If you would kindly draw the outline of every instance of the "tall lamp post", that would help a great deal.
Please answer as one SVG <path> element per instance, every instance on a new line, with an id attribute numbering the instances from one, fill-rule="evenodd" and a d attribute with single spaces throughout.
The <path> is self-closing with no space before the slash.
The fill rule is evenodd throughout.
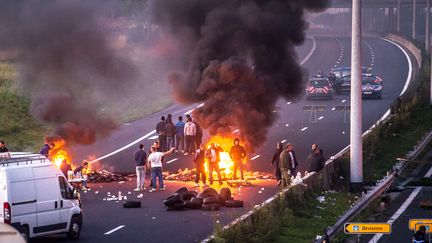
<path id="1" fill-rule="evenodd" d="M 361 0 L 352 0 L 352 26 L 351 61 L 351 96 L 350 129 L 350 187 L 352 192 L 360 192 L 363 188 L 363 167 L 362 144 L 362 104 L 361 81 L 361 4 Z"/>

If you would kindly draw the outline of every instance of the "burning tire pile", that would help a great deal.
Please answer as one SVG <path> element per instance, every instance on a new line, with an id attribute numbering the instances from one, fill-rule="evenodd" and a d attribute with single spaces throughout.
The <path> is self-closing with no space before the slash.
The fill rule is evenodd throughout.
<path id="1" fill-rule="evenodd" d="M 185 168 L 184 170 L 180 169 L 175 173 L 167 172 L 163 172 L 163 174 L 164 180 L 175 181 L 194 181 L 195 179 L 195 169 L 191 169 Z M 256 180 L 258 179 L 263 180 L 267 180 L 274 179 L 273 175 L 268 173 L 255 171 L 256 172 L 249 171 L 245 171 L 244 174 L 245 180 L 249 181 L 250 180 Z M 226 175 L 223 173 L 223 169 L 221 169 L 222 179 L 224 180 L 228 180 Z"/>
<path id="2" fill-rule="evenodd" d="M 207 211 L 214 211 L 219 210 L 221 206 L 230 207 L 243 207 L 244 205 L 243 201 L 239 200 L 234 200 L 231 194 L 231 190 L 228 188 L 222 188 L 219 193 L 213 188 L 208 188 L 204 189 L 200 194 L 195 191 L 190 191 L 185 187 L 181 187 L 183 188 L 178 189 L 175 193 L 163 201 L 168 210 L 198 209 L 201 209 Z"/>
<path id="3" fill-rule="evenodd" d="M 92 170 L 87 174 L 88 180 L 89 182 L 93 183 L 112 182 L 124 181 L 128 181 L 129 177 L 133 177 L 134 176 L 111 173 L 105 170 L 102 170 L 98 171 Z"/>

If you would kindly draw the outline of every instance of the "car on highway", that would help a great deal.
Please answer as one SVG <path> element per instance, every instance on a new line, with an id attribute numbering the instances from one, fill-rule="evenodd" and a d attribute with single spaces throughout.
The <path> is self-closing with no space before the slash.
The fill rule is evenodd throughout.
<path id="1" fill-rule="evenodd" d="M 362 96 L 364 98 L 375 98 L 380 99 L 382 96 L 383 87 L 383 83 L 382 79 L 378 76 L 374 74 L 362 74 L 362 86 L 361 84 Z M 351 75 L 350 75 L 343 77 L 338 81 L 338 85 L 335 89 L 337 94 L 345 93 L 349 93 L 351 90 Z"/>
<path id="2" fill-rule="evenodd" d="M 306 89 L 306 99 L 309 100 L 315 98 L 317 98 L 332 99 L 334 94 L 333 89 L 328 78 L 326 76 L 322 75 L 315 75 L 310 78 L 308 85 Z"/>
<path id="3" fill-rule="evenodd" d="M 83 221 L 80 201 L 78 192 L 71 186 L 61 171 L 47 158 L 39 154 L 23 153 L 0 153 L 0 208 L 0 223 L 5 223 L 11 225 L 19 231 L 27 241 L 31 238 L 53 234 L 64 233 L 71 239 L 79 239 Z"/>
<path id="4" fill-rule="evenodd" d="M 361 85 L 362 93 L 362 97 L 365 98 L 374 98 L 381 99 L 382 97 L 383 83 L 381 78 L 376 75 L 369 74 L 366 74 L 362 75 L 362 87 Z"/>
<path id="5" fill-rule="evenodd" d="M 334 89 L 336 94 L 341 94 L 345 92 L 349 92 L 350 88 L 350 82 L 348 82 L 348 78 L 350 80 L 351 71 L 351 67 L 337 67 L 339 68 L 334 68 L 330 70 L 330 72 L 327 76 L 329 79 Z M 362 74 L 366 74 L 371 72 L 371 68 L 363 67 L 360 69 L 362 70 Z"/>

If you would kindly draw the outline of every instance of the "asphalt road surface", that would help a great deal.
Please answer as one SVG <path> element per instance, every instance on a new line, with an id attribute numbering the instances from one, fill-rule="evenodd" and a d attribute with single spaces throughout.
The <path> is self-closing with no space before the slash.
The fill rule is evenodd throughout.
<path id="1" fill-rule="evenodd" d="M 137 199 L 137 193 L 132 192 L 134 181 L 122 184 L 116 183 L 90 184 L 91 191 L 83 195 L 84 226 L 80 242 L 195 242 L 203 239 L 213 231 L 215 223 L 227 223 L 271 196 L 277 191 L 274 181 L 256 181 L 253 187 L 234 190 L 236 198 L 245 200 L 246 204 L 245 208 L 233 210 L 224 209 L 219 212 L 211 213 L 200 211 L 167 212 L 161 202 L 165 198 L 182 184 L 168 183 L 168 191 L 151 193 L 145 191 L 141 200 L 144 206 L 139 209 L 123 209 L 120 202 L 103 200 L 109 192 L 114 194 L 120 191 L 130 199 Z M 344 122 L 344 112 L 333 110 L 336 105 L 349 105 L 349 95 L 336 95 L 334 100 L 314 101 L 306 101 L 302 98 L 296 101 L 280 100 L 275 109 L 279 116 L 277 123 L 269 130 L 267 142 L 248 158 L 257 158 L 249 161 L 246 169 L 260 171 L 273 172 L 274 168 L 270 164 L 270 159 L 277 141 L 285 140 L 293 144 L 300 162 L 300 169 L 304 171 L 304 163 L 312 143 L 317 143 L 324 151 L 326 158 L 349 145 L 349 123 Z M 373 64 L 374 72 L 381 76 L 384 82 L 383 98 L 379 100 L 364 100 L 363 130 L 366 130 L 387 111 L 390 105 L 401 92 L 408 77 L 408 62 L 402 51 L 394 45 L 384 40 L 373 38 L 366 38 L 363 43 L 363 66 L 369 66 Z M 174 105 L 165 110 L 136 121 L 126 124 L 105 139 L 99 141 L 93 145 L 84 147 L 79 146 L 72 148 L 72 153 L 76 161 L 102 156 L 118 149 L 147 134 L 143 143 L 148 148 L 155 138 L 152 132 L 161 115 L 171 114 L 176 117 L 195 108 L 198 104 L 188 106 Z M 335 66 L 348 66 L 350 62 L 350 39 L 324 38 L 315 37 L 316 42 L 309 38 L 303 46 L 298 48 L 299 61 L 305 60 L 303 67 L 311 74 L 315 74 L 321 67 L 325 72 Z M 134 145 L 103 160 L 100 165 L 109 170 L 127 172 L 134 172 L 133 154 L 138 146 Z M 164 170 L 175 171 L 181 168 L 192 168 L 193 164 L 191 156 L 176 155 L 166 159 L 171 163 L 164 165 Z M 326 105 L 326 111 L 317 113 L 317 122 L 309 122 L 310 113 L 303 111 L 303 105 Z M 39 239 L 34 242 L 64 242 L 62 236 L 52 236 Z"/>

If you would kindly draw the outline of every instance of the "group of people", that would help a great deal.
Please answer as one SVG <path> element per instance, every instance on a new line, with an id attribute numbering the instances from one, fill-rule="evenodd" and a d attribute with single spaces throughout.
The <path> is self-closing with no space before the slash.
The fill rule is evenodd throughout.
<path id="1" fill-rule="evenodd" d="M 198 123 L 192 119 L 191 115 L 186 115 L 186 124 L 183 120 L 183 116 L 178 116 L 178 121 L 174 124 L 172 120 L 172 115 L 168 113 L 167 117 L 162 116 L 160 121 L 156 124 L 156 132 L 158 136 L 159 146 L 160 150 L 164 152 L 174 147 L 176 153 L 180 151 L 186 155 L 193 154 L 202 142 L 203 133 L 202 129 Z"/>
<path id="2" fill-rule="evenodd" d="M 133 190 L 138 191 L 145 190 L 145 175 L 146 171 L 150 171 L 151 176 L 150 185 L 151 189 L 148 191 L 152 192 L 156 191 L 157 182 L 158 182 L 160 190 L 165 190 L 165 186 L 163 181 L 162 166 L 165 157 L 174 154 L 177 149 L 173 147 L 167 151 L 163 151 L 159 141 L 155 141 L 151 147 L 148 156 L 143 144 L 139 144 L 139 150 L 135 154 L 135 160 L 137 180 L 137 187 Z M 212 142 L 209 148 L 206 148 L 204 144 L 201 143 L 193 153 L 194 155 L 193 159 L 196 171 L 195 181 L 197 188 L 201 179 L 204 188 L 209 186 L 205 183 L 207 178 L 205 168 L 205 161 L 208 160 L 209 178 L 210 185 L 213 185 L 213 172 L 215 171 L 218 176 L 219 185 L 223 184 L 222 178 L 219 165 L 220 159 L 220 154 L 224 150 L 218 145 Z M 243 159 L 247 156 L 246 151 L 242 145 L 240 145 L 240 140 L 236 138 L 229 152 L 230 156 L 234 162 L 233 178 L 231 179 L 237 180 L 237 170 L 240 170 L 240 178 L 244 181 L 243 164 Z"/>
<path id="3" fill-rule="evenodd" d="M 276 149 L 272 158 L 271 164 L 275 167 L 275 176 L 279 186 L 285 187 L 290 185 L 291 180 L 291 176 L 295 176 L 297 168 L 299 164 L 295 153 L 293 149 L 293 145 L 290 143 L 288 143 L 284 146 L 282 142 L 277 142 Z M 324 168 L 325 163 L 325 159 L 323 155 L 323 150 L 319 148 L 317 144 L 312 144 L 311 152 L 308 156 L 306 162 L 306 171 L 311 172 L 317 172 Z"/>
<path id="4" fill-rule="evenodd" d="M 72 172 L 73 177 L 75 177 L 80 178 L 82 182 L 81 187 L 81 188 L 85 190 L 88 189 L 87 184 L 87 171 L 89 163 L 87 161 L 83 161 L 81 165 L 73 170 L 72 166 L 68 163 L 66 159 L 64 159 L 61 164 L 59 168 L 62 172 L 67 179 L 68 177 L 68 180 L 72 180 L 71 179 L 68 173 L 71 172 Z"/>

